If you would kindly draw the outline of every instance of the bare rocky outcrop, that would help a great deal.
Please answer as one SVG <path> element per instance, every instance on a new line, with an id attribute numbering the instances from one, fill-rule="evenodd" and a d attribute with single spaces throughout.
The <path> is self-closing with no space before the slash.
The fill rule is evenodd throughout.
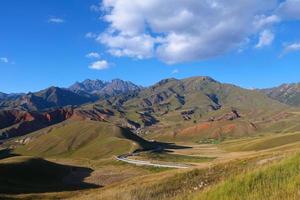
<path id="1" fill-rule="evenodd" d="M 219 117 L 211 117 L 207 120 L 210 122 L 217 121 L 231 121 L 241 118 L 241 116 L 238 112 L 237 110 L 233 109 L 232 108 L 231 112 L 225 114 Z"/>
<path id="2" fill-rule="evenodd" d="M 37 112 L 31 112 L 16 110 L 6 110 L 0 111 L 0 138 L 4 139 L 17 136 L 21 136 L 29 133 L 46 127 L 54 124 L 59 123 L 70 118 L 73 114 L 73 108 L 62 108 L 41 113 Z"/>
<path id="3" fill-rule="evenodd" d="M 236 119 L 241 118 L 241 117 L 237 110 L 232 109 L 231 112 L 228 113 L 222 116 L 217 119 L 218 121 L 231 120 L 231 121 Z"/>
<path id="4" fill-rule="evenodd" d="M 189 120 L 193 117 L 191 116 L 196 112 L 192 109 L 190 110 L 183 111 L 182 110 L 181 115 L 184 120 Z"/>
<path id="5" fill-rule="evenodd" d="M 108 118 L 113 115 L 113 112 L 106 110 L 83 110 L 77 109 L 79 110 L 75 110 L 73 115 L 72 115 L 71 119 L 78 120 L 84 120 L 101 121 L 107 121 Z"/>

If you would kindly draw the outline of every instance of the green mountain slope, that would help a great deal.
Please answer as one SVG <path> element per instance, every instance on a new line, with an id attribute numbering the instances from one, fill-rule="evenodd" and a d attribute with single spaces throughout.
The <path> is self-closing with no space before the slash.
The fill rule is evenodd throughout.
<path id="1" fill-rule="evenodd" d="M 108 158 L 114 155 L 118 155 L 131 152 L 137 149 L 145 148 L 150 148 L 152 144 L 144 140 L 125 129 L 107 123 L 88 121 L 69 121 L 38 131 L 26 136 L 27 140 L 26 144 L 16 148 L 14 152 L 17 154 L 34 156 L 51 157 L 83 158 L 95 159 Z"/>
<path id="2" fill-rule="evenodd" d="M 283 109 L 285 106 L 269 98 L 265 95 L 253 90 L 247 90 L 233 85 L 220 83 L 208 77 L 195 77 L 181 80 L 173 79 L 167 79 L 160 82 L 151 87 L 141 91 L 137 96 L 126 101 L 122 105 L 125 111 L 135 110 L 136 111 L 146 111 L 157 116 L 163 116 L 168 117 L 168 114 L 174 115 L 174 113 L 182 115 L 182 118 L 190 118 L 188 117 L 198 119 L 206 115 L 211 112 L 226 108 L 230 108 L 232 107 L 250 116 L 256 117 L 259 113 L 257 112 L 274 111 Z"/>
<path id="3" fill-rule="evenodd" d="M 276 121 L 286 118 L 281 113 L 290 108 L 288 106 L 270 98 L 263 94 L 257 91 L 244 89 L 230 84 L 223 84 L 209 77 L 193 77 L 181 80 L 175 79 L 169 79 L 163 80 L 153 86 L 144 89 L 137 94 L 129 96 L 120 96 L 97 102 L 90 107 L 101 109 L 109 108 L 114 114 L 109 120 L 119 123 L 123 123 L 121 119 L 126 119 L 130 126 L 138 130 L 138 133 L 155 133 L 154 135 L 148 134 L 147 137 L 152 138 L 170 140 L 188 138 L 199 141 L 201 138 L 226 136 L 243 136 L 255 133 L 259 131 L 274 122 L 273 116 L 278 116 Z M 212 123 L 209 129 L 200 129 L 207 123 Z M 185 134 L 181 137 L 179 136 L 183 133 L 193 132 L 191 134 Z M 190 130 L 184 130 L 191 127 L 195 127 Z"/>

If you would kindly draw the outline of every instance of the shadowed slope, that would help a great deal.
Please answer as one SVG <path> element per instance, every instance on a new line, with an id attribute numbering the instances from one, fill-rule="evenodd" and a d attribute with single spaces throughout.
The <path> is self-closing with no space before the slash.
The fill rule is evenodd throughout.
<path id="1" fill-rule="evenodd" d="M 93 188 L 97 187 L 94 185 L 83 183 L 83 178 L 82 176 L 76 185 L 70 184 L 64 180 L 73 171 L 85 171 L 87 177 L 92 171 L 91 169 L 79 167 L 75 167 L 57 164 L 42 159 L 29 157 L 12 157 L 4 160 L 0 160 L 0 193 L 8 194 L 13 193 L 21 193 L 52 192 L 56 191 L 73 190 L 77 190 L 81 188 Z"/>

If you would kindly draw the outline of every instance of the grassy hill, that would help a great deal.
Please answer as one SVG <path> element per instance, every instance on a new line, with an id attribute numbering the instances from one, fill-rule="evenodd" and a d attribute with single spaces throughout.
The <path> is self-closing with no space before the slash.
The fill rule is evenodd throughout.
<path id="1" fill-rule="evenodd" d="M 299 133 L 291 133 L 287 134 L 272 134 L 255 138 L 246 138 L 238 140 L 227 141 L 209 147 L 232 147 L 241 148 L 246 147 L 253 152 L 250 154 L 236 154 L 234 158 L 230 159 L 233 154 L 228 153 L 222 151 L 225 157 L 223 157 L 224 161 L 217 159 L 203 161 L 203 162 L 212 162 L 211 165 L 207 163 L 203 163 L 203 167 L 201 167 L 201 161 L 197 167 L 181 170 L 170 170 L 138 176 L 97 189 L 89 190 L 84 190 L 79 193 L 75 191 L 62 191 L 58 193 L 37 194 L 36 196 L 32 194 L 28 196 L 21 195 L 20 198 L 37 199 L 99 199 L 104 200 L 109 199 L 132 200 L 144 199 L 147 200 L 167 200 L 176 199 L 180 200 L 209 199 L 269 199 L 271 200 L 284 199 L 294 200 L 299 198 L 299 183 L 298 179 L 300 172 L 299 166 L 300 156 L 295 152 L 299 152 Z M 189 157 L 178 154 L 162 154 L 160 155 L 146 155 L 149 159 L 162 160 L 180 160 Z M 69 154 L 68 158 L 83 158 L 80 156 Z M 45 136 L 52 131 L 46 130 L 46 133 L 38 133 Z M 60 154 L 53 157 L 65 157 L 67 154 Z M 114 137 L 123 137 L 116 131 Z M 190 155 L 189 160 L 194 160 L 196 157 Z M 196 159 L 203 159 L 200 156 Z M 61 123 L 59 127 L 64 127 Z M 244 149 L 234 149 L 239 151 Z M 58 124 L 55 128 L 58 130 Z M 68 126 L 67 122 L 64 126 Z"/>
<path id="2" fill-rule="evenodd" d="M 300 135 L 299 131 L 294 133 L 278 134 L 269 134 L 268 136 L 260 137 L 256 137 L 252 138 L 235 140 L 231 141 L 225 142 L 221 144 L 222 148 L 223 148 L 230 151 L 255 151 L 268 149 L 278 147 L 285 145 L 288 145 L 300 142 Z"/>
<path id="3" fill-rule="evenodd" d="M 214 200 L 218 199 L 229 200 L 235 199 L 236 200 L 254 200 L 258 199 L 271 200 L 277 200 L 284 199 L 295 200 L 300 198 L 299 189 L 300 191 L 299 183 L 300 165 L 300 156 L 297 155 L 282 162 L 274 165 L 247 172 L 236 176 L 233 176 L 222 182 L 214 186 L 203 192 L 197 194 L 191 195 L 190 200 Z"/>
<path id="4" fill-rule="evenodd" d="M 26 136 L 24 136 L 30 140 L 27 144 L 17 147 L 14 151 L 16 154 L 36 156 L 51 157 L 82 158 L 94 159 L 105 158 L 130 152 L 142 148 L 150 148 L 152 144 L 144 140 L 127 130 L 108 123 L 89 121 L 68 121 L 63 123 L 38 131 Z"/>

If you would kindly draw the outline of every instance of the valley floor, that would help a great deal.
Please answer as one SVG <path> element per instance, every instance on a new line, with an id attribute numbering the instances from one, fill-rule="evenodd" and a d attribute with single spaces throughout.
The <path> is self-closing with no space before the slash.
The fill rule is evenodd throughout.
<path id="1" fill-rule="evenodd" d="M 112 199 L 129 200 L 205 199 L 226 199 L 230 200 L 259 199 L 299 199 L 300 195 L 300 156 L 299 152 L 300 142 L 296 139 L 300 133 L 296 133 L 277 134 L 225 141 L 219 144 L 179 143 L 175 145 L 187 148 L 166 149 L 162 152 L 142 152 L 129 157 L 133 160 L 162 164 L 174 164 L 188 167 L 184 169 L 175 169 L 159 167 L 143 166 L 125 163 L 117 160 L 115 156 L 103 159 L 81 159 L 56 157 L 40 159 L 26 156 L 12 155 L 2 149 L 0 155 L 4 159 L 0 159 L 0 174 L 14 170 L 21 171 L 13 176 L 8 175 L 0 177 L 0 199 L 93 199 L 108 200 Z M 55 176 L 57 184 L 48 182 Z M 42 180 L 31 178 L 35 176 L 44 176 Z M 34 190 L 30 187 L 41 185 Z M 23 177 L 20 172 L 28 174 Z M 13 190 L 6 190 L 14 186 Z M 41 166 L 45 171 L 40 171 Z"/>

